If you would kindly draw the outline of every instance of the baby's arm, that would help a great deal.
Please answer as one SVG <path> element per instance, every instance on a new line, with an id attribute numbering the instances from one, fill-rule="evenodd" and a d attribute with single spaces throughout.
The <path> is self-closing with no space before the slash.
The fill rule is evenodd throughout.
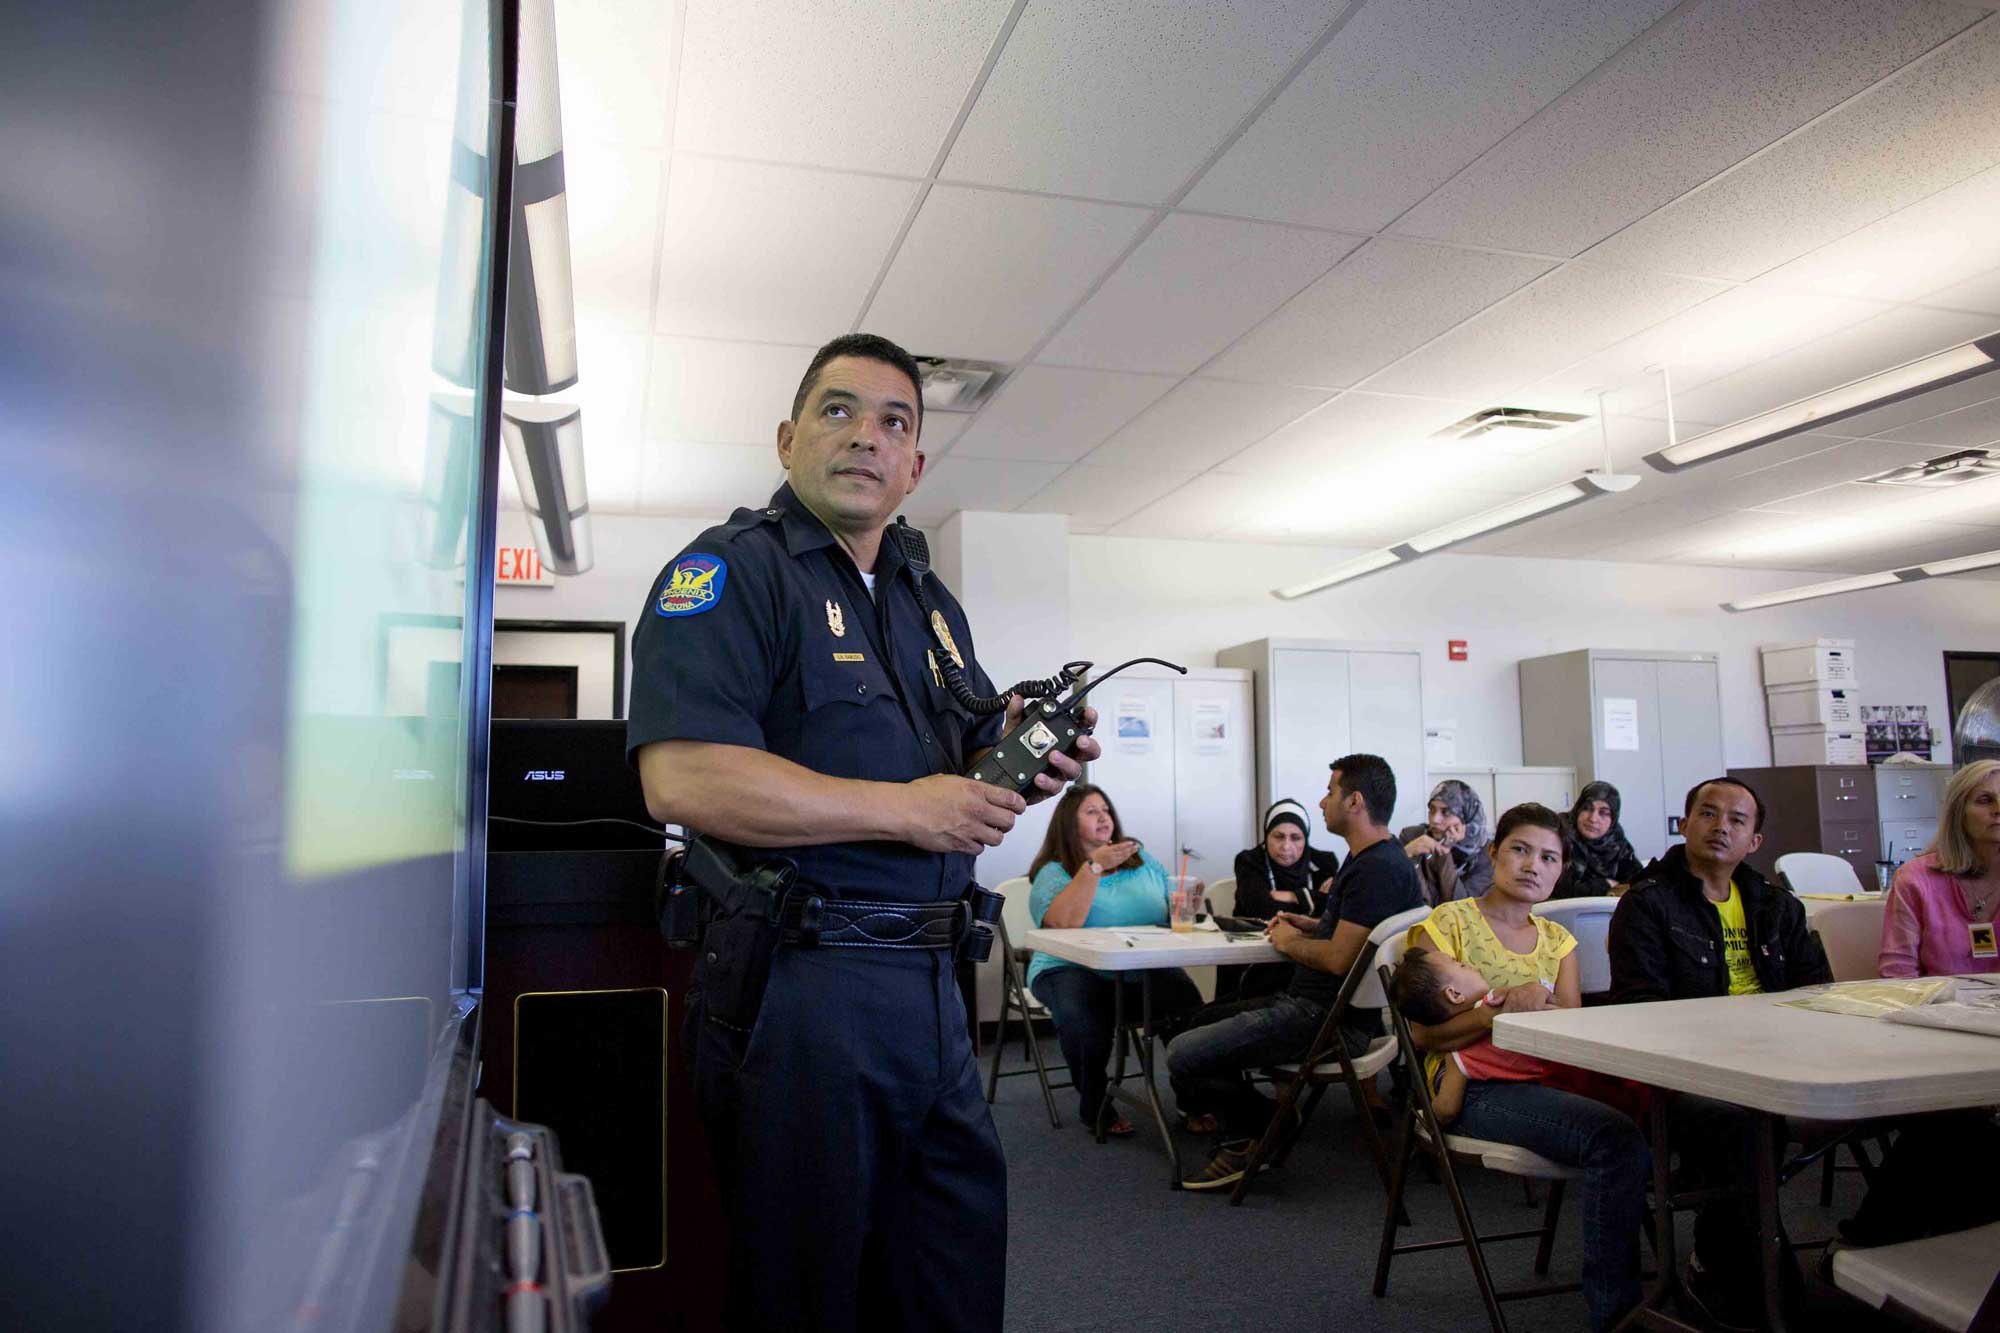
<path id="1" fill-rule="evenodd" d="M 1456 1060 L 1447 1055 L 1443 1062 L 1438 1085 L 1432 1096 L 1433 1110 L 1440 1125 L 1447 1126 L 1455 1122 L 1462 1110 L 1468 1079 Z"/>

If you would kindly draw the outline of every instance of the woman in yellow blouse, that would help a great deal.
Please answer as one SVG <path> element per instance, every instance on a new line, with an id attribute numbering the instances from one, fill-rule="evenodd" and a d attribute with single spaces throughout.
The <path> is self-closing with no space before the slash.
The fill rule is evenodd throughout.
<path id="1" fill-rule="evenodd" d="M 1576 940 L 1560 924 L 1532 915 L 1532 906 L 1550 897 L 1565 867 L 1560 816 L 1545 807 L 1527 803 L 1508 810 L 1499 820 L 1491 849 L 1494 881 L 1481 897 L 1444 902 L 1410 933 L 1411 951 L 1436 950 L 1477 969 L 1501 999 L 1497 1006 L 1482 1004 L 1435 1026 L 1410 1025 L 1417 1047 L 1437 1057 L 1490 1037 L 1494 1014 L 1581 1005 Z M 1583 1285 L 1592 1329 L 1611 1329 L 1640 1299 L 1639 1239 L 1651 1163 L 1645 1139 L 1630 1117 L 1592 1098 L 1531 1082 L 1475 1080 L 1468 1084 L 1454 1134 L 1519 1145 L 1552 1160 L 1583 1169 Z"/>

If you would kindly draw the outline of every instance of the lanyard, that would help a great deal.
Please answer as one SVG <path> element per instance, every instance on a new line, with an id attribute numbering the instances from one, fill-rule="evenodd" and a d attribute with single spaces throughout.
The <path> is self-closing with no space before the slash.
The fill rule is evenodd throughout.
<path id="1" fill-rule="evenodd" d="M 1301 859 L 1306 863 L 1305 885 L 1302 889 L 1303 901 L 1307 914 L 1314 913 L 1312 890 L 1311 892 L 1312 868 L 1310 860 L 1310 847 L 1301 853 Z M 1278 887 L 1275 881 L 1275 875 L 1270 856 L 1267 849 L 1266 854 L 1266 865 L 1267 881 L 1274 901 Z"/>

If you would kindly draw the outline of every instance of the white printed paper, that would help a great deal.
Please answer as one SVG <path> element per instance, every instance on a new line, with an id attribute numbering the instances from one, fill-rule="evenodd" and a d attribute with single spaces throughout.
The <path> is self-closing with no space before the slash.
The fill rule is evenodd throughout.
<path id="1" fill-rule="evenodd" d="M 1114 714 L 1114 746 L 1124 753 L 1144 754 L 1151 751 L 1153 733 L 1150 703 L 1143 698 L 1123 697 L 1119 701 Z"/>
<path id="2" fill-rule="evenodd" d="M 1193 748 L 1198 753 L 1219 753 L 1229 747 L 1228 704 L 1220 699 L 1198 699 L 1191 704 L 1191 722 L 1193 733 Z"/>
<path id="3" fill-rule="evenodd" d="M 1636 751 L 1640 748 L 1638 702 L 1636 698 L 1606 697 L 1602 700 L 1602 719 L 1603 747 L 1608 751 Z"/>
<path id="4" fill-rule="evenodd" d="M 1455 723 L 1425 726 L 1425 758 L 1427 767 L 1433 769 L 1447 769 L 1457 765 L 1456 734 Z"/>

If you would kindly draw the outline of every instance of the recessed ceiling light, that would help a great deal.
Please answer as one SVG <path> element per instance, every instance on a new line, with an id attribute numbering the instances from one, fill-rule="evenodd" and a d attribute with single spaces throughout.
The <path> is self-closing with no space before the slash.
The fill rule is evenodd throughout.
<path id="1" fill-rule="evenodd" d="M 1893 486 L 1927 488 L 1943 488 L 2000 475 L 2000 456 L 1987 449 L 1968 449 L 1859 478 L 1862 483 Z"/>

